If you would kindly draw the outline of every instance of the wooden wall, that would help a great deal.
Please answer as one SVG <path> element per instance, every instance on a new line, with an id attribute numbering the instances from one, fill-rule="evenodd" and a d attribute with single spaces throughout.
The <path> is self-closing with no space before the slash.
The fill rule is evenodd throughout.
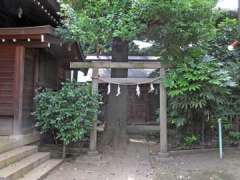
<path id="1" fill-rule="evenodd" d="M 50 53 L 45 50 L 41 49 L 39 52 L 39 71 L 38 84 L 41 86 L 45 88 L 57 89 L 58 85 L 58 64 L 57 59 L 54 58 Z"/>
<path id="2" fill-rule="evenodd" d="M 32 112 L 34 112 L 34 108 L 35 106 L 33 98 L 34 98 L 36 88 L 46 88 L 57 89 L 58 87 L 58 62 L 56 58 L 50 54 L 47 50 L 43 49 L 26 49 L 25 55 L 24 70 L 24 78 L 23 95 L 22 118 L 22 132 L 25 133 L 31 132 L 31 130 L 33 130 L 35 122 L 33 115 L 32 117 Z"/>
<path id="3" fill-rule="evenodd" d="M 128 96 L 129 94 L 128 103 L 128 124 L 144 124 L 147 122 L 151 121 L 149 105 L 149 96 L 148 92 L 149 86 L 144 85 L 140 85 L 141 92 L 141 96 L 139 98 L 136 94 L 136 86 L 128 86 Z"/>
<path id="4" fill-rule="evenodd" d="M 128 86 L 128 97 L 127 108 L 128 112 L 127 117 L 127 121 L 128 125 L 145 124 L 157 124 L 156 117 L 156 112 L 159 108 L 159 88 L 156 86 L 154 86 L 156 91 L 157 91 L 157 95 L 155 92 L 151 93 L 148 93 L 149 89 L 149 84 L 145 85 L 140 85 L 141 94 L 139 98 L 136 94 L 136 86 Z M 100 84 L 99 89 L 100 92 L 103 96 L 103 102 L 102 111 L 99 117 L 101 121 L 105 120 L 108 109 L 106 105 L 108 102 L 108 97 L 110 97 L 106 94 L 107 90 L 107 84 Z M 118 97 L 121 98 L 121 96 Z"/>
<path id="5" fill-rule="evenodd" d="M 8 135 L 12 133 L 13 129 L 13 125 L 14 105 L 14 96 L 13 92 L 14 82 L 14 66 L 15 52 L 15 48 L 12 46 L 0 46 L 0 135 Z"/>
<path id="6" fill-rule="evenodd" d="M 32 130 L 34 126 L 34 117 L 33 119 L 32 113 L 34 110 L 34 103 L 33 103 L 35 84 L 35 65 L 38 59 L 38 51 L 34 49 L 26 49 L 25 55 L 24 70 L 24 77 L 23 96 L 22 115 L 22 129 L 24 133 L 28 132 Z"/>
<path id="7" fill-rule="evenodd" d="M 65 72 L 63 69 L 63 63 L 61 59 L 57 59 L 49 50 L 43 49 L 29 49 L 22 46 L 14 46 L 0 45 L 0 136 L 28 133 L 32 131 L 34 127 L 35 122 L 32 113 L 34 110 L 34 102 L 35 90 L 40 87 L 45 88 L 50 88 L 55 90 L 59 88 L 60 84 L 60 79 L 63 80 Z"/>

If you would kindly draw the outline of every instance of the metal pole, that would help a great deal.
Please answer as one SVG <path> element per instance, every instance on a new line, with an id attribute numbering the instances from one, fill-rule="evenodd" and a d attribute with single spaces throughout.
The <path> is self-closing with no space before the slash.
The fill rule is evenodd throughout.
<path id="1" fill-rule="evenodd" d="M 218 119 L 218 123 L 219 137 L 219 149 L 220 159 L 223 159 L 223 150 L 222 135 L 222 123 L 221 119 Z"/>
<path id="2" fill-rule="evenodd" d="M 238 19 L 240 22 L 240 0 L 238 0 Z"/>
<path id="3" fill-rule="evenodd" d="M 240 0 L 238 0 L 238 8 L 237 12 L 238 22 L 238 33 L 240 33 Z"/>

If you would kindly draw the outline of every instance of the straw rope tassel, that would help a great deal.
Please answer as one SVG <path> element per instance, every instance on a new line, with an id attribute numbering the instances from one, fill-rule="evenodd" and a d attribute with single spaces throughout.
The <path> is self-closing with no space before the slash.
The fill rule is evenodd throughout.
<path id="1" fill-rule="evenodd" d="M 152 82 L 150 85 L 149 93 L 151 93 L 155 90 Z"/>
<path id="2" fill-rule="evenodd" d="M 107 94 L 108 96 L 111 92 L 111 84 L 109 82 L 108 87 Z"/>
<path id="3" fill-rule="evenodd" d="M 120 84 L 118 84 L 117 92 L 116 96 L 119 96 L 121 92 L 120 89 Z"/>
<path id="4" fill-rule="evenodd" d="M 140 89 L 139 84 L 137 84 L 136 89 L 136 95 L 139 96 L 140 96 Z"/>

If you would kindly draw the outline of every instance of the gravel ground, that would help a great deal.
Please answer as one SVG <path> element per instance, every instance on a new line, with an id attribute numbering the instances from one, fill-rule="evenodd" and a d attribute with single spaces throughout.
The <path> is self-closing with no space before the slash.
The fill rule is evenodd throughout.
<path id="1" fill-rule="evenodd" d="M 137 143 L 130 143 L 125 149 L 114 151 L 108 150 L 102 154 L 100 160 L 93 159 L 86 156 L 79 157 L 78 159 L 67 162 L 63 164 L 56 170 L 49 175 L 46 179 L 49 180 L 152 180 L 152 176 L 153 172 L 151 167 L 149 153 L 147 144 Z"/>
<path id="2" fill-rule="evenodd" d="M 154 180 L 240 180 L 240 150 L 236 149 L 232 149 L 230 150 L 226 150 L 224 159 L 222 160 L 219 159 L 217 151 L 212 151 L 199 153 L 185 154 L 173 156 L 168 159 L 160 159 L 156 156 L 152 156 L 151 164 L 155 174 L 154 176 Z"/>
<path id="3" fill-rule="evenodd" d="M 225 153 L 224 160 L 219 160 L 217 151 L 213 151 L 198 153 L 185 154 L 173 155 L 169 158 L 165 159 L 160 159 L 156 154 L 155 156 L 151 145 L 145 141 L 135 141 L 137 142 L 132 142 L 124 149 L 112 151 L 111 149 L 105 150 L 105 151 L 98 160 L 90 158 L 87 156 L 82 156 L 75 160 L 67 161 L 49 175 L 45 180 L 240 180 L 240 150 L 236 149 L 226 150 Z"/>

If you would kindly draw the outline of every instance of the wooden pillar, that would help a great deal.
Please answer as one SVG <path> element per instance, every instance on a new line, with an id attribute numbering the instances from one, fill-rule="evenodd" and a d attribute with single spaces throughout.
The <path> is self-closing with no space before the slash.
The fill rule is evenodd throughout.
<path id="1" fill-rule="evenodd" d="M 23 94 L 24 76 L 24 66 L 25 48 L 22 46 L 18 46 L 16 47 L 15 56 L 15 66 L 14 85 L 14 114 L 13 133 L 15 135 L 20 135 L 22 132 L 22 112 L 23 98 Z"/>
<path id="2" fill-rule="evenodd" d="M 164 157 L 168 156 L 168 152 L 167 145 L 168 145 L 167 140 L 167 96 L 166 89 L 163 84 L 164 83 L 160 82 L 160 151 L 159 155 Z M 160 76 L 162 79 L 165 75 L 165 71 L 164 68 L 161 68 L 160 71 Z"/>
<path id="3" fill-rule="evenodd" d="M 97 113 L 94 118 L 93 124 L 90 134 L 90 143 L 89 150 L 91 150 L 87 153 L 90 155 L 97 155 L 98 153 L 96 148 L 97 146 Z M 92 92 L 93 94 L 97 94 L 98 92 L 98 80 L 97 82 L 98 74 L 98 69 L 96 68 L 93 69 L 92 80 Z"/>

